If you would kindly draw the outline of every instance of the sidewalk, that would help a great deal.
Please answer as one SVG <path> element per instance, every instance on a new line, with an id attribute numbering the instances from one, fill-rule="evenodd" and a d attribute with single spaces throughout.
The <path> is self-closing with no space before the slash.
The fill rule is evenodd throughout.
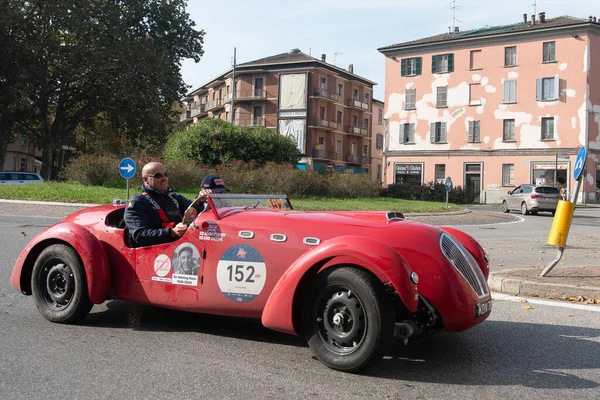
<path id="1" fill-rule="evenodd" d="M 544 277 L 539 276 L 544 268 L 529 268 L 515 269 L 491 272 L 488 281 L 489 286 L 491 290 L 514 295 L 555 299 L 570 300 L 593 304 L 591 299 L 595 299 L 595 304 L 600 304 L 600 266 L 568 267 L 556 266 Z"/>

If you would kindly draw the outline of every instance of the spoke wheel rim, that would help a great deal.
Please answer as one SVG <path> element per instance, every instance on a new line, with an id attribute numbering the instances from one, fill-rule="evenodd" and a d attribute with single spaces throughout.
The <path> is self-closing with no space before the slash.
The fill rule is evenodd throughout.
<path id="1" fill-rule="evenodd" d="M 339 355 L 348 355 L 358 350 L 365 339 L 368 325 L 367 317 L 362 303 L 355 293 L 346 288 L 340 287 L 332 287 L 324 291 L 319 297 L 317 302 L 316 317 L 317 331 L 320 339 L 324 346 L 330 351 Z"/>
<path id="2" fill-rule="evenodd" d="M 505 201 L 502 203 L 502 207 L 503 211 L 505 211 L 509 208 L 508 207 Z"/>
<path id="3" fill-rule="evenodd" d="M 39 284 L 43 298 L 48 306 L 55 310 L 61 310 L 69 305 L 73 298 L 75 287 L 74 275 L 72 270 L 69 265 L 62 260 L 54 258 L 45 262 L 41 269 Z"/>

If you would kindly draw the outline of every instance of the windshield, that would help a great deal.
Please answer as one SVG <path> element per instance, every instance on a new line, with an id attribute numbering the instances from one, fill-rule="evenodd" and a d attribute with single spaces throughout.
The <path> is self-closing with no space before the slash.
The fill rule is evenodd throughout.
<path id="1" fill-rule="evenodd" d="M 222 217 L 226 211 L 233 210 L 262 209 L 289 210 L 293 209 L 291 204 L 287 195 L 273 195 L 219 194 L 213 194 L 209 196 L 209 204 L 212 209 L 216 211 L 218 218 Z"/>

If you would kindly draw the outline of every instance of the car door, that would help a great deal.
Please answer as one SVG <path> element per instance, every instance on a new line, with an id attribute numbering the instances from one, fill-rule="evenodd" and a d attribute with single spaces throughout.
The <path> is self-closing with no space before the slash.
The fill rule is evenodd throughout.
<path id="1" fill-rule="evenodd" d="M 508 205 L 510 209 L 519 209 L 520 207 L 520 194 L 522 190 L 521 186 L 518 186 L 509 194 L 506 200 Z"/>

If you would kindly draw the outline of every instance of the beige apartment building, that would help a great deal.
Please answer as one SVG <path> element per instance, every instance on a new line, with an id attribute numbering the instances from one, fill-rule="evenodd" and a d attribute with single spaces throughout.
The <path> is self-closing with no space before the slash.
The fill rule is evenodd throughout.
<path id="1" fill-rule="evenodd" d="M 497 203 L 510 190 L 520 184 L 539 184 L 556 185 L 568 194 L 574 189 L 573 170 L 577 152 L 582 145 L 589 149 L 579 200 L 589 202 L 600 200 L 600 25 L 596 18 L 546 17 L 545 12 L 530 17 L 525 14 L 513 24 L 462 31 L 457 28 L 451 32 L 384 47 L 378 50 L 386 56 L 385 101 L 385 116 L 388 126 L 384 159 L 386 183 L 409 182 L 420 184 L 443 181 L 449 176 L 456 186 L 463 186 L 475 202 Z"/>
<path id="2" fill-rule="evenodd" d="M 373 82 L 354 73 L 352 64 L 346 69 L 327 63 L 325 55 L 318 59 L 305 54 L 296 48 L 288 52 L 237 65 L 193 91 L 184 100 L 186 109 L 180 120 L 192 125 L 204 118 L 218 118 L 228 121 L 232 120 L 235 125 L 254 127 L 263 126 L 294 138 L 300 151 L 304 155 L 297 167 L 306 170 L 351 170 L 357 173 L 372 174 L 372 162 Z"/>
<path id="3" fill-rule="evenodd" d="M 372 115 L 373 113 L 371 135 L 372 135 L 371 158 L 371 167 L 372 165 L 371 177 L 381 182 L 384 182 L 383 170 L 384 134 L 385 136 L 384 114 L 385 104 L 381 101 L 373 98 Z"/>

